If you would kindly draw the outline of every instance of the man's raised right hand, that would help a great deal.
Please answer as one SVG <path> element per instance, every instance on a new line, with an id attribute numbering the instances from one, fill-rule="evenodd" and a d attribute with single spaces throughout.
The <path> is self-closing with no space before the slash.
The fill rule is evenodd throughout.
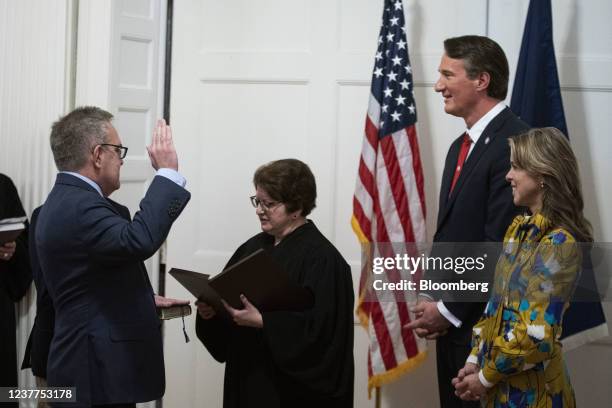
<path id="1" fill-rule="evenodd" d="M 156 128 L 154 129 L 152 141 L 150 146 L 147 146 L 147 151 L 149 155 L 152 165 L 155 170 L 162 168 L 169 168 L 178 171 L 178 157 L 173 143 L 172 132 L 171 128 L 166 123 L 164 119 L 157 120 Z"/>

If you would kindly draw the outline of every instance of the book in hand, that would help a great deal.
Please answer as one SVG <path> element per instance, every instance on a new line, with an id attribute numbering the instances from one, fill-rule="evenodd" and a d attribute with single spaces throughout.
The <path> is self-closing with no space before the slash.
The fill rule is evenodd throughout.
<path id="1" fill-rule="evenodd" d="M 218 294 L 209 286 L 209 275 L 192 271 L 177 268 L 173 268 L 168 272 L 172 276 L 197 299 L 205 302 L 215 309 L 217 313 L 229 319 L 229 315 L 225 309 Z"/>
<path id="2" fill-rule="evenodd" d="M 15 240 L 25 228 L 25 223 L 27 218 L 25 216 L 21 217 L 7 218 L 0 220 L 0 246 L 6 243 L 15 241 Z"/>
<path id="3" fill-rule="evenodd" d="M 175 305 L 167 307 L 157 307 L 157 313 L 160 320 L 168 320 L 185 316 L 189 316 L 192 312 L 191 306 L 187 304 L 183 305 Z"/>
<path id="4" fill-rule="evenodd" d="M 261 312 L 286 310 L 284 311 L 300 311 L 312 307 L 314 300 L 311 291 L 296 284 L 274 259 L 262 249 L 260 249 L 232 265 L 212 278 L 205 274 L 172 268 L 169 273 L 197 298 L 212 306 L 218 312 L 224 313 L 225 310 L 220 300 L 225 300 L 232 308 L 240 309 L 244 307 L 240 299 L 241 293 Z"/>

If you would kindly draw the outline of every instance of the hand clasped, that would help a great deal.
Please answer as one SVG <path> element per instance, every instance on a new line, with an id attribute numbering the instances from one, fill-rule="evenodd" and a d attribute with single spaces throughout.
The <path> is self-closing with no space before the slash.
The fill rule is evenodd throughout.
<path id="1" fill-rule="evenodd" d="M 411 308 L 411 313 L 412 311 L 417 318 L 403 327 L 414 330 L 419 337 L 424 337 L 428 339 L 434 339 L 442 335 L 446 334 L 447 329 L 450 327 L 450 322 L 443 316 L 439 312 L 436 302 L 430 301 L 420 301 L 417 305 Z"/>

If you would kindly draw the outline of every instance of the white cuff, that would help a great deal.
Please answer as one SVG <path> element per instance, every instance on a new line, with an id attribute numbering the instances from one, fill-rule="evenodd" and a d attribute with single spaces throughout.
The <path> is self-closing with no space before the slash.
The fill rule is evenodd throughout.
<path id="1" fill-rule="evenodd" d="M 469 355 L 467 359 L 466 360 L 466 365 L 467 363 L 471 363 L 477 365 L 478 365 L 478 357 L 475 355 Z"/>
<path id="2" fill-rule="evenodd" d="M 178 185 L 184 188 L 186 184 L 186 179 L 177 171 L 173 169 L 167 168 L 161 168 L 157 170 L 156 174 L 166 178 L 172 181 Z"/>
<path id="3" fill-rule="evenodd" d="M 481 383 L 485 388 L 490 388 L 494 386 L 494 384 L 487 381 L 483 374 L 483 370 L 480 370 L 478 376 Z"/>
<path id="4" fill-rule="evenodd" d="M 461 327 L 462 323 L 462 321 L 458 319 L 449 311 L 441 300 L 437 302 L 437 307 L 442 316 L 446 318 L 454 327 L 459 328 Z"/>

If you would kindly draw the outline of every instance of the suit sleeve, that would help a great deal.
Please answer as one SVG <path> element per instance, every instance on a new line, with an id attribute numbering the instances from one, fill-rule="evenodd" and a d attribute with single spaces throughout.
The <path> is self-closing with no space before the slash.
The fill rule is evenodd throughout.
<path id="1" fill-rule="evenodd" d="M 119 216 L 108 201 L 102 199 L 98 200 L 81 202 L 78 214 L 81 218 L 79 223 L 82 227 L 83 244 L 88 248 L 90 256 L 103 261 L 114 261 L 121 262 L 128 258 L 138 261 L 145 260 L 154 254 L 159 248 L 168 235 L 171 225 L 182 211 L 190 198 L 189 192 L 164 177 L 156 176 L 140 204 L 140 209 L 131 221 Z"/>

